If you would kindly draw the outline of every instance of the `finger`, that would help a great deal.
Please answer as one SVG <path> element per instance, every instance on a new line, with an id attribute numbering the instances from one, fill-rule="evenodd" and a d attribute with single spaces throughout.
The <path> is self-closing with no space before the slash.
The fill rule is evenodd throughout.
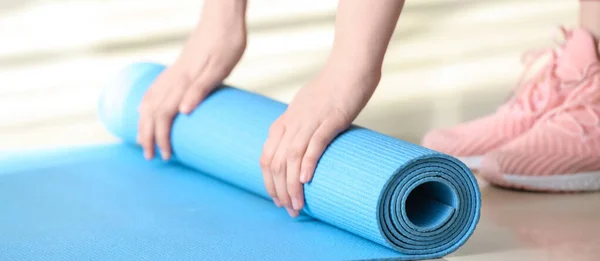
<path id="1" fill-rule="evenodd" d="M 263 174 L 263 177 L 266 189 L 268 193 L 272 199 L 274 204 L 278 207 L 283 207 L 282 203 L 278 199 L 273 178 L 270 172 L 265 172 L 269 174 Z"/>
<path id="2" fill-rule="evenodd" d="M 209 84 L 207 85 L 202 85 L 202 87 L 195 87 L 189 88 L 187 92 L 184 96 L 183 101 L 179 107 L 179 111 L 185 114 L 189 114 L 193 112 L 195 108 L 197 108 L 204 99 L 211 93 L 213 89 L 216 84 Z"/>
<path id="3" fill-rule="evenodd" d="M 171 141 L 171 131 L 174 118 L 177 113 L 179 103 L 183 94 L 186 90 L 185 83 L 183 82 L 174 87 L 162 101 L 158 109 L 155 114 L 155 138 L 157 146 L 159 147 L 162 158 L 166 161 L 170 159 L 172 154 Z"/>
<path id="4" fill-rule="evenodd" d="M 287 166 L 287 151 L 296 133 L 296 128 L 289 128 L 285 127 L 285 132 L 279 143 L 272 160 L 271 165 L 271 172 L 273 176 L 277 196 L 282 205 L 286 206 L 288 208 L 293 208 L 291 200 L 287 188 L 287 180 L 286 176 Z"/>
<path id="5" fill-rule="evenodd" d="M 148 111 L 144 111 L 140 116 L 139 129 L 138 139 L 142 147 L 144 152 L 144 156 L 147 160 L 151 160 L 154 156 L 154 142 L 153 123 L 153 119 L 151 115 Z"/>
<path id="6" fill-rule="evenodd" d="M 298 215 L 299 217 L 299 211 L 293 209 L 288 207 L 287 209 L 286 207 L 286 209 L 288 213 L 288 215 L 289 215 L 293 218 L 297 217 Z"/>
<path id="7" fill-rule="evenodd" d="M 193 82 L 181 101 L 179 108 L 179 112 L 186 114 L 190 114 L 194 109 L 198 107 L 201 102 L 206 98 L 218 83 L 220 80 L 219 75 L 213 71 L 205 70 L 203 68 L 201 73 L 200 71 L 199 77 Z"/>
<path id="8" fill-rule="evenodd" d="M 280 170 L 274 171 L 272 166 L 271 174 L 272 172 L 272 177 L 277 197 L 281 205 L 287 208 L 291 208 L 291 202 L 287 191 L 286 182 L 284 171 Z M 285 159 L 282 157 L 280 157 L 275 154 L 272 165 L 277 165 L 281 168 L 285 168 Z"/>
<path id="9" fill-rule="evenodd" d="M 299 211 L 304 207 L 304 189 L 303 185 L 300 181 L 301 162 L 308 146 L 310 140 L 317 126 L 314 127 L 301 129 L 292 140 L 292 143 L 287 151 L 287 185 L 287 189 L 292 202 L 292 206 L 294 210 Z"/>
<path id="10" fill-rule="evenodd" d="M 143 147 L 143 137 L 145 136 L 144 132 L 146 121 L 141 113 L 140 111 L 140 113 L 138 123 L 138 129 L 136 139 L 136 143 L 141 146 Z"/>
<path id="11" fill-rule="evenodd" d="M 311 181 L 314 175 L 314 172 L 321 157 L 327 147 L 337 135 L 347 128 L 347 126 L 330 120 L 325 120 L 317 129 L 311 138 L 308 146 L 301 163 L 301 174 L 300 181 L 305 184 Z"/>
<path id="12" fill-rule="evenodd" d="M 269 135 L 263 147 L 262 154 L 260 160 L 260 165 L 262 170 L 265 186 L 268 193 L 278 207 L 282 206 L 281 202 L 278 200 L 274 182 L 271 171 L 271 163 L 279 142 L 285 131 L 282 125 L 281 125 L 276 122 L 270 127 Z"/>
<path id="13" fill-rule="evenodd" d="M 286 127 L 286 131 L 279 144 L 272 163 L 272 172 L 276 190 L 279 199 L 286 208 L 288 214 L 292 217 L 296 217 L 299 215 L 299 211 L 295 210 L 288 189 L 288 175 L 287 171 L 288 153 L 294 140 L 298 133 L 299 127 Z"/>
<path id="14" fill-rule="evenodd" d="M 163 72 L 157 76 L 156 80 L 152 83 L 144 95 L 141 102 L 139 108 L 138 106 L 138 111 L 141 113 L 145 111 L 151 110 L 152 104 L 156 104 L 156 100 L 155 100 L 157 96 L 155 94 L 158 90 L 162 89 L 164 84 L 165 80 L 168 76 L 169 69 L 168 69 Z"/>
<path id="15" fill-rule="evenodd" d="M 153 100 L 150 90 L 148 90 L 144 95 L 140 104 L 138 108 L 139 118 L 140 116 L 138 123 L 138 131 L 137 140 L 138 144 L 143 145 L 144 142 L 146 137 L 146 130 L 148 122 L 147 118 L 148 114 L 151 114 L 151 104 Z"/>
<path id="16" fill-rule="evenodd" d="M 138 112 L 141 113 L 150 109 L 152 103 L 154 98 L 153 91 L 154 88 L 151 86 L 147 91 L 142 98 L 140 105 L 138 107 Z"/>
<path id="17" fill-rule="evenodd" d="M 142 147 L 144 152 L 144 156 L 148 161 L 154 157 L 154 123 L 153 116 L 156 104 L 158 104 L 160 96 L 155 94 L 164 88 L 164 82 L 168 77 L 169 68 L 167 69 L 156 78 L 143 97 L 138 110 L 140 117 L 138 124 L 138 132 L 137 141 Z"/>

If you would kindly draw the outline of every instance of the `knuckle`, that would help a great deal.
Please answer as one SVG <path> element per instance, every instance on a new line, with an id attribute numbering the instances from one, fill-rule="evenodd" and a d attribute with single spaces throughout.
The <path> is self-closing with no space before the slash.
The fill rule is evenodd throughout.
<path id="1" fill-rule="evenodd" d="M 186 93 L 185 97 L 187 102 L 190 103 L 194 103 L 200 95 L 201 91 L 200 89 L 202 89 L 197 85 L 193 85 L 184 93 Z"/>
<path id="2" fill-rule="evenodd" d="M 281 193 L 282 194 L 278 194 L 278 198 L 279 200 L 282 204 L 283 205 L 290 205 L 291 201 L 289 197 L 289 195 Z"/>
<path id="3" fill-rule="evenodd" d="M 142 101 L 142 102 L 138 107 L 138 112 L 140 113 L 144 113 L 142 112 L 146 111 L 147 103 L 146 101 Z"/>
<path id="4" fill-rule="evenodd" d="M 153 110 L 152 111 L 152 116 L 156 118 L 157 118 L 163 115 L 164 113 L 164 109 L 162 108 L 157 108 Z"/>
<path id="5" fill-rule="evenodd" d="M 153 145 L 152 139 L 148 138 L 147 138 L 142 141 L 142 147 L 146 149 L 152 149 L 154 148 Z"/>
<path id="6" fill-rule="evenodd" d="M 269 134 L 272 135 L 276 135 L 284 131 L 284 125 L 279 122 L 281 121 L 278 120 L 272 124 L 269 130 Z"/>
<path id="7" fill-rule="evenodd" d="M 197 85 L 193 87 L 191 91 L 194 93 L 194 97 L 197 99 L 199 99 L 205 96 L 206 96 L 210 89 L 206 86 L 201 85 Z"/>
<path id="8" fill-rule="evenodd" d="M 303 163 L 302 164 L 303 168 L 315 167 L 317 161 L 319 160 L 317 156 L 313 155 L 305 155 L 303 159 Z"/>
<path id="9" fill-rule="evenodd" d="M 297 196 L 300 194 L 301 190 L 299 182 L 293 181 L 288 181 L 287 186 L 288 193 L 293 196 Z"/>
<path id="10" fill-rule="evenodd" d="M 162 149 L 167 149 L 171 146 L 170 145 L 168 138 L 164 136 L 160 137 L 157 137 L 157 145 Z"/>
<path id="11" fill-rule="evenodd" d="M 287 206 L 291 205 L 290 199 L 289 201 L 286 197 L 278 197 L 278 199 L 283 206 Z"/>
<path id="12" fill-rule="evenodd" d="M 168 133 L 164 132 L 166 133 L 157 133 L 156 138 L 156 143 L 159 148 L 165 150 L 169 150 L 170 148 L 170 141 Z"/>
<path id="13" fill-rule="evenodd" d="M 301 197 L 301 193 L 299 189 L 287 188 L 291 191 L 288 191 L 290 197 L 296 198 L 300 198 Z"/>
<path id="14" fill-rule="evenodd" d="M 191 70 L 188 70 L 184 72 L 178 77 L 178 86 L 186 86 L 193 82 L 196 76 L 196 74 L 195 72 Z"/>
<path id="15" fill-rule="evenodd" d="M 314 138 L 313 137 L 315 143 L 322 146 L 326 145 L 329 139 L 329 138 L 327 135 L 323 134 L 318 134 L 320 135 L 315 135 Z"/>
<path id="16" fill-rule="evenodd" d="M 146 131 L 142 131 L 144 130 L 140 131 L 139 135 L 138 135 L 140 143 L 143 145 L 145 145 L 149 142 L 150 138 Z"/>
<path id="17" fill-rule="evenodd" d="M 196 105 L 200 103 L 200 98 L 201 100 L 203 95 L 204 95 L 201 87 L 194 86 L 187 91 L 189 92 L 187 96 L 189 97 L 188 103 L 191 105 Z"/>
<path id="18" fill-rule="evenodd" d="M 293 160 L 297 160 L 301 158 L 302 156 L 302 149 L 295 146 L 291 146 L 287 151 L 287 155 L 288 159 Z"/>
<path id="19" fill-rule="evenodd" d="M 266 169 L 269 168 L 271 160 L 270 161 L 270 157 L 267 157 L 269 156 L 263 154 L 260 159 L 260 165 L 262 169 Z"/>
<path id="20" fill-rule="evenodd" d="M 272 176 L 276 177 L 280 174 L 277 167 L 276 167 L 274 163 L 271 163 L 269 167 L 270 171 Z"/>
<path id="21" fill-rule="evenodd" d="M 336 109 L 334 112 L 335 115 L 333 125 L 334 126 L 338 128 L 344 128 L 350 125 L 349 122 L 352 122 L 351 117 L 345 112 L 339 109 Z"/>
<path id="22" fill-rule="evenodd" d="M 269 197 L 276 198 L 277 196 L 277 194 L 275 189 L 273 185 L 267 185 L 266 187 L 267 193 L 271 196 Z"/>
<path id="23" fill-rule="evenodd" d="M 281 170 L 282 170 L 282 166 L 283 164 L 282 160 L 276 159 L 272 161 L 270 166 L 272 173 L 273 176 L 279 176 L 283 174 Z"/>
<path id="24" fill-rule="evenodd" d="M 156 117 L 161 118 L 168 118 L 173 116 L 174 114 L 173 109 L 165 107 L 161 107 L 160 109 L 156 110 L 155 115 Z"/>
<path id="25" fill-rule="evenodd" d="M 153 114 L 153 105 L 149 102 L 145 102 L 147 103 L 142 103 L 139 108 L 139 111 L 141 115 L 148 116 Z"/>

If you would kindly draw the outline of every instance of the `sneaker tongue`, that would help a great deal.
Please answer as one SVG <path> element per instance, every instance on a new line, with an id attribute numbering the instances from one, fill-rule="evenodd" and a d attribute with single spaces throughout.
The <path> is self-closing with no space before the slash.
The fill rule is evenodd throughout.
<path id="1" fill-rule="evenodd" d="M 584 71 L 590 64 L 598 61 L 598 56 L 597 47 L 593 36 L 585 30 L 581 28 L 572 30 L 570 38 L 566 42 L 563 52 L 558 61 L 558 67 L 556 72 L 559 77 L 564 80 L 577 80 L 581 78 Z"/>

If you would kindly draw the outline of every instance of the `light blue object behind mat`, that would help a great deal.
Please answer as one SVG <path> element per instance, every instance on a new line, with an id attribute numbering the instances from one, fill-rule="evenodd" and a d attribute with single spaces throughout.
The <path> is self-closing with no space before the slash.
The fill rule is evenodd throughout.
<path id="1" fill-rule="evenodd" d="M 398 251 L 398 256 L 410 259 L 432 258 L 442 256 L 453 251 L 465 242 L 472 233 L 479 218 L 480 196 L 476 181 L 469 170 L 459 160 L 361 127 L 352 127 L 333 141 L 320 160 L 312 182 L 305 186 L 306 207 L 304 213 L 317 219 Z M 212 94 L 190 115 L 179 115 L 174 122 L 171 136 L 173 149 L 178 161 L 188 166 L 268 199 L 258 161 L 270 126 L 286 109 L 286 105 L 263 96 L 224 85 Z M 137 132 L 138 107 L 144 94 L 149 86 L 165 67 L 159 64 L 139 63 L 128 68 L 110 84 L 100 106 L 101 117 L 108 128 L 127 142 L 134 143 Z"/>

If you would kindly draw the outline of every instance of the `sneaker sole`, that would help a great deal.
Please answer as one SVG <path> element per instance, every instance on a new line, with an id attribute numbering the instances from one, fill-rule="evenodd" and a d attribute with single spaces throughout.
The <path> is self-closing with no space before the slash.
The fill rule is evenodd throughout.
<path id="1" fill-rule="evenodd" d="M 502 174 L 499 176 L 491 177 L 482 173 L 484 178 L 491 183 L 498 186 L 524 190 L 544 192 L 581 192 L 600 191 L 600 171 L 591 172 L 545 176 L 527 176 L 511 174 Z"/>
<path id="2" fill-rule="evenodd" d="M 483 156 L 471 156 L 467 157 L 455 157 L 459 160 L 465 164 L 468 168 L 476 170 L 480 168 Z"/>

